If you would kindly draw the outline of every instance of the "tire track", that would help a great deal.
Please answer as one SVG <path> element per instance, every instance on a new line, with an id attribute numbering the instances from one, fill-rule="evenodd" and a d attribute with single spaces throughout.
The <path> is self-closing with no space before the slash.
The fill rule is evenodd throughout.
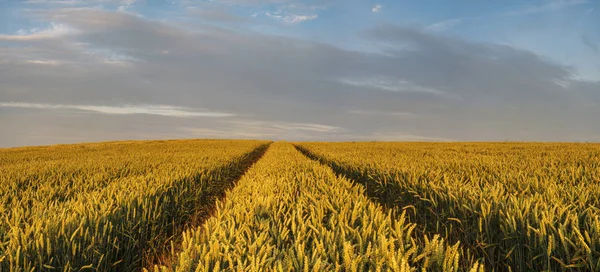
<path id="1" fill-rule="evenodd" d="M 260 160 L 273 142 L 260 146 L 244 156 L 241 162 L 237 164 L 236 171 L 232 172 L 229 176 L 223 179 L 216 179 L 210 182 L 209 189 L 203 197 L 196 205 L 200 207 L 185 225 L 179 227 L 173 230 L 170 238 L 165 241 L 164 247 L 158 250 L 146 251 L 144 254 L 142 269 L 143 271 L 152 270 L 154 266 L 170 266 L 175 259 L 178 251 L 181 251 L 181 235 L 185 230 L 202 226 L 206 220 L 212 216 L 216 207 L 216 203 L 221 200 L 226 196 L 226 192 L 236 186 L 238 182 L 254 164 Z M 221 169 L 214 171 L 219 173 Z"/>

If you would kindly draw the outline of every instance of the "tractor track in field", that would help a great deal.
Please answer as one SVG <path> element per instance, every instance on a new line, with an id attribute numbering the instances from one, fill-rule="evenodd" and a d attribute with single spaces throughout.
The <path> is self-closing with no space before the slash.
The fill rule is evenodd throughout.
<path id="1" fill-rule="evenodd" d="M 417 224 L 416 233 L 415 238 L 420 239 L 423 235 L 431 237 L 440 234 L 428 228 L 426 224 L 431 223 L 416 216 L 412 201 L 417 201 L 410 193 L 400 187 L 397 183 L 391 182 L 383 184 L 379 182 L 375 179 L 362 173 L 350 171 L 342 165 L 324 158 L 315 154 L 308 149 L 296 144 L 292 145 L 302 154 L 308 158 L 330 168 L 339 177 L 344 178 L 364 188 L 364 195 L 369 199 L 380 206 L 386 212 L 391 212 L 393 217 L 400 217 L 405 210 L 410 221 Z M 460 240 L 449 240 L 454 244 Z"/>
<path id="2" fill-rule="evenodd" d="M 368 198 L 377 203 L 386 211 L 390 210 L 395 211 L 401 206 L 395 201 L 391 201 L 404 193 L 400 188 L 393 186 L 388 186 L 384 187 L 379 183 L 366 177 L 356 174 L 348 173 L 344 167 L 332 161 L 328 161 L 321 157 L 316 155 L 307 149 L 298 145 L 294 144 L 294 147 L 301 153 L 310 159 L 318 162 L 332 169 L 337 175 L 347 179 L 354 183 L 363 186 L 365 190 L 365 194 Z"/>
<path id="3" fill-rule="evenodd" d="M 332 169 L 337 176 L 344 178 L 364 188 L 364 194 L 368 199 L 377 204 L 386 212 L 391 212 L 393 217 L 400 217 L 404 211 L 409 221 L 418 224 L 415 230 L 417 239 L 421 239 L 422 234 L 431 237 L 441 234 L 428 224 L 439 221 L 438 219 L 419 217 L 416 214 L 415 201 L 419 201 L 409 192 L 404 189 L 395 182 L 380 183 L 377 179 L 357 171 L 351 171 L 342 165 L 315 154 L 308 149 L 294 143 L 295 148 L 306 157 Z M 453 244 L 460 241 L 459 239 L 449 239 L 448 241 Z"/>
<path id="4" fill-rule="evenodd" d="M 435 235 L 440 235 L 439 231 L 434 230 L 435 226 L 431 225 L 441 220 L 437 218 L 420 217 L 416 215 L 415 201 L 420 201 L 411 194 L 411 193 L 401 188 L 398 183 L 392 182 L 383 183 L 379 182 L 375 178 L 368 176 L 364 173 L 349 170 L 342 165 L 317 155 L 300 145 L 294 144 L 294 147 L 301 153 L 307 157 L 322 164 L 332 169 L 334 173 L 340 177 L 344 178 L 356 184 L 363 186 L 365 195 L 372 201 L 378 204 L 387 212 L 391 212 L 392 216 L 398 216 L 405 211 L 408 217 L 410 222 L 416 223 L 418 227 L 414 230 L 419 234 L 415 236 L 418 240 L 423 235 L 431 237 Z M 472 254 L 478 259 L 484 259 L 486 267 L 495 267 L 497 264 L 487 259 L 483 251 L 475 245 L 464 243 L 464 233 L 463 236 L 453 237 L 445 237 L 449 243 L 453 244 L 460 242 L 463 247 L 472 248 L 476 249 Z M 462 261 L 468 262 L 466 258 Z"/>
<path id="5" fill-rule="evenodd" d="M 197 211 L 191 218 L 189 222 L 176 231 L 170 239 L 166 242 L 167 246 L 158 254 L 150 254 L 144 253 L 142 271 L 153 271 L 155 266 L 171 266 L 176 260 L 176 253 L 181 252 L 182 234 L 185 230 L 197 228 L 201 227 L 214 213 L 217 202 L 224 199 L 227 192 L 235 187 L 239 181 L 253 165 L 262 158 L 272 143 L 273 142 L 259 146 L 248 154 L 244 161 L 240 163 L 238 170 L 239 170 L 225 180 L 214 180 L 210 185 L 211 190 L 202 201 L 200 205 L 202 208 Z"/>

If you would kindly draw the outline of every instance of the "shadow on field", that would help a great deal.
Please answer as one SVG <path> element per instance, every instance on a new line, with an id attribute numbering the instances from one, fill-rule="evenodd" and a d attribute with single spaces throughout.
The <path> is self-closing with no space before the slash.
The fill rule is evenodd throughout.
<path id="1" fill-rule="evenodd" d="M 417 225 L 414 238 L 420 241 L 424 235 L 431 237 L 438 234 L 446 239 L 450 244 L 454 244 L 460 241 L 462 246 L 471 246 L 476 250 L 473 252 L 468 252 L 467 256 L 461 260 L 463 267 L 467 267 L 476 259 L 485 258 L 485 253 L 476 246 L 474 246 L 475 242 L 467 236 L 466 228 L 476 228 L 476 221 L 472 214 L 469 219 L 461 223 L 447 219 L 457 216 L 447 214 L 441 211 L 426 201 L 424 201 L 416 194 L 409 191 L 401 185 L 401 179 L 406 181 L 409 179 L 408 175 L 399 175 L 396 180 L 390 180 L 386 177 L 382 176 L 373 176 L 358 169 L 352 169 L 339 164 L 316 155 L 309 150 L 301 146 L 294 144 L 295 148 L 307 157 L 324 165 L 332 169 L 336 175 L 347 179 L 356 184 L 363 186 L 365 195 L 372 201 L 379 204 L 386 212 L 391 212 L 394 217 L 398 217 L 405 211 L 409 222 L 416 223 Z M 494 263 L 487 260 L 486 267 L 495 267 Z M 442 207 L 446 203 L 441 203 Z M 455 235 L 447 235 L 451 233 Z"/>
<path id="2" fill-rule="evenodd" d="M 381 205 L 386 212 L 390 210 L 395 213 L 399 209 L 411 204 L 407 201 L 399 201 L 403 199 L 413 198 L 408 193 L 395 183 L 391 182 L 384 184 L 376 181 L 376 178 L 366 176 L 366 175 L 357 171 L 348 171 L 348 169 L 332 161 L 328 161 L 314 154 L 307 149 L 297 145 L 294 145 L 297 150 L 307 157 L 320 163 L 332 169 L 336 174 L 364 187 L 366 196 L 373 201 Z"/>
<path id="3" fill-rule="evenodd" d="M 152 271 L 155 266 L 170 266 L 176 262 L 176 253 L 181 251 L 181 235 L 185 230 L 196 228 L 202 225 L 206 220 L 212 216 L 215 210 L 217 201 L 221 200 L 226 196 L 226 192 L 234 187 L 241 178 L 256 162 L 262 158 L 271 143 L 260 146 L 251 152 L 245 155 L 242 161 L 228 165 L 212 171 L 207 175 L 218 177 L 209 181 L 207 190 L 203 191 L 200 198 L 188 209 L 194 209 L 191 216 L 185 216 L 185 219 L 174 217 L 172 225 L 165 228 L 166 233 L 161 237 L 168 237 L 165 239 L 160 239 L 160 245 L 153 245 L 150 241 L 143 255 L 142 267 Z M 199 178 L 194 180 L 199 182 Z M 226 176 L 222 175 L 226 172 Z"/>

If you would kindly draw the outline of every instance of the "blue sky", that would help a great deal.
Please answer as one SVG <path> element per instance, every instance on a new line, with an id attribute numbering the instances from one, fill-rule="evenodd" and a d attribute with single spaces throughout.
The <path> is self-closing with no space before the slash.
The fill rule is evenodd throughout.
<path id="1" fill-rule="evenodd" d="M 600 2 L 581 0 L 494 1 L 221 0 L 206 1 L 184 0 L 157 1 L 147 0 L 36 0 L 22 1 L 0 0 L 0 125 L 9 129 L 0 138 L 0 147 L 104 140 L 206 137 L 213 138 L 259 138 L 301 140 L 461 140 L 600 141 L 600 127 L 595 120 L 600 111 Z"/>

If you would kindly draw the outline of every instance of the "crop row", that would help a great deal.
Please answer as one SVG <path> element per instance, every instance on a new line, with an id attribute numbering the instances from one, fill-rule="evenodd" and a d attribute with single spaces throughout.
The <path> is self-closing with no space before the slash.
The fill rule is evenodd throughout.
<path id="1" fill-rule="evenodd" d="M 231 186 L 233 180 L 242 175 L 245 169 L 265 151 L 268 142 L 250 141 L 179 141 L 127 142 L 10 149 L 0 150 L 0 230 L 0 271 L 37 271 L 53 269 L 67 271 L 89 269 L 100 271 L 125 271 L 140 270 L 144 262 L 163 252 L 173 238 L 186 224 L 202 214 L 218 195 Z"/>
<path id="2" fill-rule="evenodd" d="M 462 261 L 460 244 L 449 245 L 443 238 L 436 236 L 415 238 L 416 225 L 409 222 L 402 216 L 395 218 L 365 196 L 362 187 L 336 175 L 331 169 L 302 155 L 291 144 L 278 142 L 271 145 L 261 160 L 251 167 L 238 183 L 217 206 L 214 214 L 202 227 L 184 232 L 182 251 L 177 254 L 175 262 L 170 266 L 154 267 L 154 271 L 217 271 L 221 270 L 236 271 L 412 271 L 418 267 L 426 271 L 457 271 Z M 483 271 L 483 266 L 473 262 L 472 271 Z"/>
<path id="3" fill-rule="evenodd" d="M 330 166 L 337 172 L 364 185 L 368 196 L 397 213 L 407 211 L 408 218 L 419 225 L 418 232 L 440 234 L 450 242 L 460 242 L 468 259 L 484 259 L 487 268 L 504 271 L 578 270 L 599 271 L 600 265 L 600 146 L 593 144 L 525 144 L 499 143 L 495 144 L 397 143 L 302 143 L 297 146 L 305 154 Z"/>

